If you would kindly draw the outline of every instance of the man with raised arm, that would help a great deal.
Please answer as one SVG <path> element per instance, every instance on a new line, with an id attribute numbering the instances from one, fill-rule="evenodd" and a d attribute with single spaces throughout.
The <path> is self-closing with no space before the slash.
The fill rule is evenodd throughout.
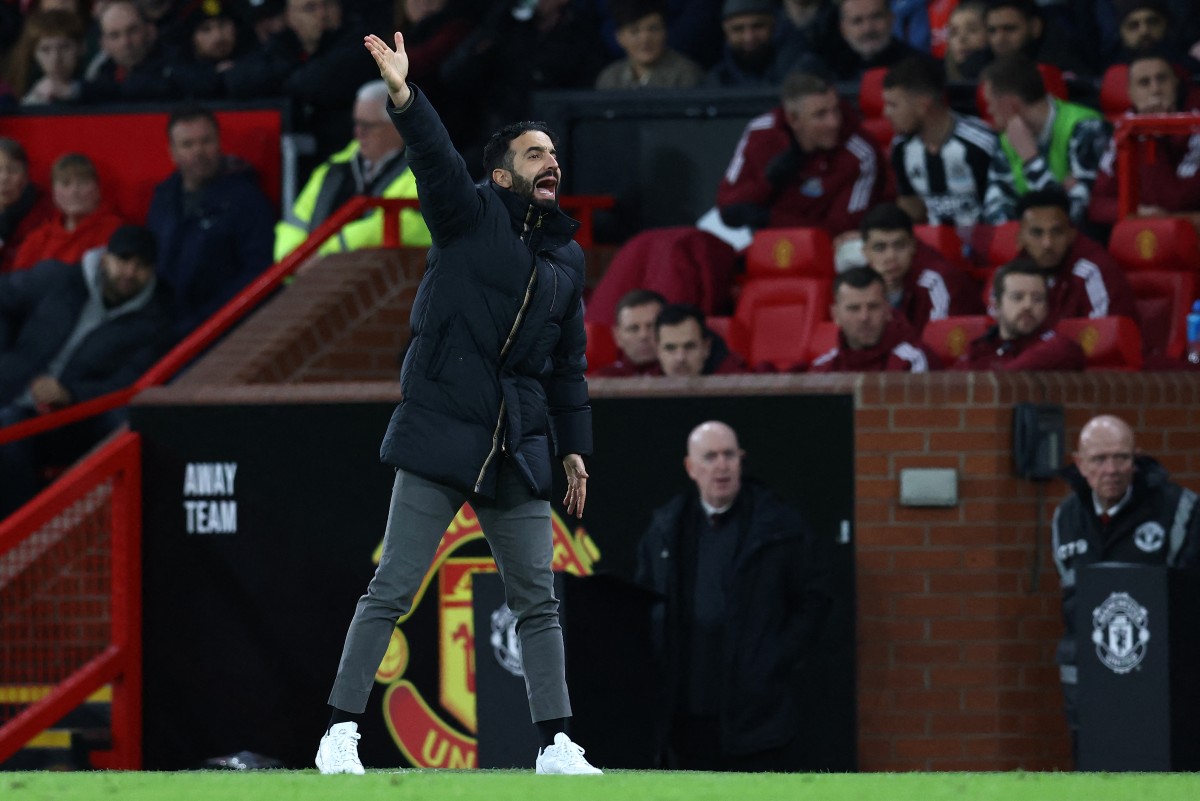
<path id="1" fill-rule="evenodd" d="M 583 252 L 571 238 L 579 226 L 557 207 L 561 175 L 553 136 L 542 122 L 509 124 L 494 134 L 483 151 L 487 182 L 476 187 L 433 107 L 419 89 L 407 83 L 408 61 L 401 33 L 395 33 L 395 51 L 373 34 L 363 40 L 389 89 L 388 115 L 406 143 L 432 242 L 412 312 L 412 341 L 401 371 L 403 399 L 394 412 L 381 447 L 381 459 L 397 471 L 378 569 L 353 616 L 328 704 L 334 711 L 315 760 L 322 773 L 363 773 L 357 750 L 357 726 L 398 618 L 408 612 L 446 528 L 467 500 L 477 513 L 505 584 L 507 605 L 515 614 L 531 714 L 542 743 L 535 763 L 537 773 L 600 774 L 566 732 L 572 712 L 566 686 L 563 640 L 553 588 L 550 506 L 552 448 L 566 471 L 568 488 L 564 502 L 568 514 L 583 515 L 588 477 L 582 457 L 591 453 L 591 414 L 584 372 L 586 343 L 581 298 L 584 282 Z"/>

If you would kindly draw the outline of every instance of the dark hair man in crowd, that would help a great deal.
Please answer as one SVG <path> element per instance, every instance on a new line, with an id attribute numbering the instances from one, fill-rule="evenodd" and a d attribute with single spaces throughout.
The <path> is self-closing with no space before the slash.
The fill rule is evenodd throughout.
<path id="1" fill-rule="evenodd" d="M 899 319 L 906 320 L 916 334 L 920 334 L 928 322 L 951 316 L 980 314 L 984 311 L 979 289 L 973 278 L 946 260 L 937 251 L 916 240 L 911 219 L 897 204 L 883 203 L 866 214 L 860 227 L 866 264 L 883 277 L 888 301 Z"/>
<path id="2" fill-rule="evenodd" d="M 132 383 L 166 351 L 171 342 L 170 298 L 155 278 L 156 245 L 153 234 L 141 227 L 124 226 L 113 232 L 106 246 L 85 252 L 80 266 L 45 260 L 27 270 L 0 275 L 0 428 L 124 388 Z M 122 420 L 116 413 L 90 419 L 60 430 L 0 446 L 0 518 L 6 517 L 40 489 L 40 467 L 74 461 Z"/>
<path id="3" fill-rule="evenodd" d="M 697 425 L 688 438 L 684 467 L 695 486 L 656 510 L 639 545 L 635 580 L 663 597 L 652 610 L 654 645 L 666 682 L 659 695 L 661 757 L 666 767 L 691 770 L 746 771 L 797 771 L 806 763 L 796 744 L 802 727 L 808 724 L 795 677 L 824 630 L 831 604 L 812 535 L 801 513 L 766 487 L 742 478 L 743 453 L 733 428 L 716 420 Z"/>
<path id="4" fill-rule="evenodd" d="M 617 304 L 615 322 L 612 327 L 614 341 L 619 351 L 618 359 L 612 364 L 597 371 L 597 376 L 612 377 L 623 377 L 654 374 L 659 366 L 655 329 L 656 318 L 666 305 L 666 299 L 660 294 L 651 290 L 635 289 L 625 294 Z"/>
<path id="5" fill-rule="evenodd" d="M 730 350 L 722 339 L 707 328 L 704 315 L 697 307 L 680 304 L 672 304 L 664 307 L 657 316 L 655 323 L 655 338 L 659 371 L 650 373 L 671 376 L 726 375 L 749 372 L 741 358 Z"/>
<path id="6" fill-rule="evenodd" d="M 1091 49 L 1072 35 L 1070 31 L 1045 16 L 1039 3 L 1034 0 L 989 0 L 985 14 L 985 24 L 989 48 L 996 59 L 1020 53 L 1039 63 L 1054 65 L 1065 73 L 1071 73 L 1080 76 L 1090 76 L 1096 74 L 1099 64 L 1096 48 Z"/>
<path id="7" fill-rule="evenodd" d="M 1017 199 L 1026 192 L 1058 183 L 1067 190 L 1070 198 L 1071 219 L 1078 222 L 1084 219 L 1101 157 L 1109 141 L 1111 128 L 1094 109 L 1061 100 L 1048 94 L 1036 63 L 1020 53 L 999 58 L 985 68 L 981 76 L 984 95 L 1000 137 L 1001 148 L 995 154 L 990 168 L 984 206 L 984 222 L 998 224 L 1016 218 Z"/>
<path id="8" fill-rule="evenodd" d="M 1052 553 L 1061 580 L 1064 633 L 1056 652 L 1065 699 L 1066 714 L 1076 751 L 1079 731 L 1077 663 L 1075 621 L 1075 590 L 1080 569 L 1102 561 L 1190 568 L 1200 564 L 1200 505 L 1194 492 L 1171 481 L 1166 470 L 1154 459 L 1137 451 L 1133 429 L 1123 420 L 1107 414 L 1090 419 L 1081 431 L 1073 465 L 1064 472 L 1071 494 L 1056 508 L 1052 526 Z"/>
<path id="9" fill-rule="evenodd" d="M 853 267 L 838 274 L 833 283 L 834 300 L 831 309 L 831 315 L 839 330 L 838 345 L 815 358 L 809 368 L 809 372 L 924 372 L 941 367 L 938 357 L 923 344 L 905 321 L 895 318 L 887 298 L 884 278 L 870 267 Z"/>
<path id="10" fill-rule="evenodd" d="M 721 13 L 721 25 L 725 40 L 724 56 L 705 76 L 703 86 L 715 86 L 768 87 L 777 85 L 784 79 L 791 64 L 783 62 L 781 52 L 777 49 L 775 37 L 775 22 L 777 3 L 772 0 L 724 0 Z"/>
<path id="11" fill-rule="evenodd" d="M 1154 137 L 1155 157 L 1137 160 L 1137 216 L 1184 216 L 1200 230 L 1200 138 L 1190 133 Z M 1163 114 L 1200 110 L 1200 97 L 1188 92 L 1173 65 L 1160 50 L 1151 50 L 1134 56 L 1128 67 L 1128 92 L 1132 107 L 1131 115 Z M 1118 182 L 1116 176 L 1116 144 L 1114 139 L 1101 160 L 1089 207 L 1089 220 L 1110 225 L 1118 220 Z"/>
<path id="12" fill-rule="evenodd" d="M 186 335 L 239 292 L 272 263 L 271 250 L 275 211 L 258 184 L 254 168 L 240 159 L 222 154 L 218 122 L 212 112 L 197 104 L 178 107 L 168 119 L 167 134 L 169 153 L 177 169 L 156 187 L 147 218 L 147 227 L 155 233 L 161 247 L 158 274 L 170 287 L 176 303 L 175 323 L 178 336 Z"/>
<path id="13" fill-rule="evenodd" d="M 398 619 L 409 610 L 445 531 L 466 500 L 472 503 L 501 571 L 508 606 L 516 617 L 530 713 L 542 745 L 535 762 L 537 774 L 600 774 L 566 732 L 572 714 L 566 681 L 562 633 L 553 588 L 550 494 L 555 457 L 560 459 L 567 478 L 566 513 L 583 515 L 588 479 L 582 456 L 591 453 L 591 412 L 584 375 L 586 340 L 583 318 L 584 257 L 573 236 L 579 225 L 558 208 L 561 173 L 554 138 L 543 123 L 513 123 L 497 131 L 484 149 L 488 182 L 476 185 L 429 100 L 407 80 L 409 64 L 402 34 L 396 32 L 394 49 L 373 34 L 363 40 L 389 90 L 388 112 L 407 145 L 433 243 L 412 311 L 413 336 L 400 374 L 404 401 L 394 410 L 379 456 L 396 471 L 379 568 L 354 612 L 328 702 L 333 711 L 315 760 L 321 773 L 364 773 L 357 751 L 358 726 Z"/>
<path id="14" fill-rule="evenodd" d="M 891 147 L 891 163 L 897 179 L 897 203 L 915 222 L 969 229 L 981 221 L 989 167 L 999 146 L 998 137 L 982 120 L 953 112 L 948 105 L 945 75 L 941 64 L 928 56 L 906 58 L 888 70 L 883 83 L 884 112 L 897 136 Z"/>
<path id="15" fill-rule="evenodd" d="M 1002 370 L 1006 371 L 1043 370 L 1079 371 L 1085 368 L 1086 358 L 1081 346 L 1071 338 L 1059 335 L 1045 323 L 1049 312 L 1047 276 L 1031 260 L 1019 258 L 1002 266 L 994 276 L 992 291 L 996 325 L 970 343 L 967 350 L 952 367 L 961 370 Z"/>
<path id="16" fill-rule="evenodd" d="M 1047 322 L 1051 327 L 1063 318 L 1126 316 L 1141 325 L 1133 293 L 1123 272 L 1102 246 L 1078 232 L 1069 216 L 1070 202 L 1062 189 L 1053 187 L 1024 194 L 1018 202 L 1016 211 L 1020 222 L 1019 239 L 1022 253 L 1047 275 L 1049 309 Z"/>

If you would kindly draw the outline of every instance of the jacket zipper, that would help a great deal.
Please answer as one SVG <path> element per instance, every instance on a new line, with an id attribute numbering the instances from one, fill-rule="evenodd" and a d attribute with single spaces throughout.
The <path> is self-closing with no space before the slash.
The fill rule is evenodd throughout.
<path id="1" fill-rule="evenodd" d="M 521 306 L 500 353 L 500 361 L 504 360 L 512 346 L 522 321 L 530 304 L 537 274 L 536 269 L 536 253 L 535 261 Z M 483 480 L 487 470 L 498 452 L 503 446 L 500 435 L 506 408 L 506 402 L 503 396 L 496 425 L 493 433 L 492 446 L 479 472 L 475 485 L 475 492 L 480 492 Z M 534 227 L 538 228 L 542 224 L 540 215 Z"/>

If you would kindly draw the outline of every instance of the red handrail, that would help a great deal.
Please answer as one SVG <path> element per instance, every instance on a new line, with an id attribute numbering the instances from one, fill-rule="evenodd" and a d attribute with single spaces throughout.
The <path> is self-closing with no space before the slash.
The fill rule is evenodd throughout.
<path id="1" fill-rule="evenodd" d="M 1138 182 L 1136 173 L 1137 165 L 1133 157 L 1141 144 L 1147 143 L 1143 137 L 1195 132 L 1200 130 L 1200 112 L 1156 115 L 1129 115 L 1119 118 L 1115 123 L 1114 139 L 1117 151 L 1118 219 L 1129 216 L 1135 212 L 1138 204 Z"/>
<path id="2" fill-rule="evenodd" d="M 311 233 L 300 246 L 281 261 L 269 268 L 214 314 L 180 342 L 130 387 L 73 406 L 0 429 L 0 445 L 34 435 L 125 406 L 138 392 L 167 382 L 267 297 L 289 276 L 312 256 L 347 223 L 360 217 L 367 208 L 382 208 L 391 213 L 383 214 L 383 248 L 399 247 L 400 240 L 400 209 L 419 208 L 418 200 L 358 196 L 348 201 Z M 582 224 L 575 238 L 584 248 L 593 245 L 593 214 L 595 210 L 613 207 L 614 202 L 611 196 L 577 195 L 560 198 L 563 209 L 576 210 Z"/>

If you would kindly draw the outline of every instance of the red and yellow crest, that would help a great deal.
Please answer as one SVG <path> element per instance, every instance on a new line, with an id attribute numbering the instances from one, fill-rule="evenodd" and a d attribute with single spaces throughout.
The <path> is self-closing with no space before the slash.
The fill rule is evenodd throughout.
<path id="1" fill-rule="evenodd" d="M 464 504 L 444 535 L 408 614 L 398 622 L 375 680 L 387 686 L 382 712 L 393 740 L 410 763 L 419 767 L 452 768 L 477 768 L 474 635 L 472 609 L 472 576 L 476 573 L 497 571 L 491 557 L 451 557 L 464 544 L 484 538 L 480 522 L 469 504 Z M 409 646 L 403 628 L 435 580 L 438 591 L 438 641 L 439 705 L 454 719 L 448 723 L 422 696 L 417 686 L 404 677 L 409 663 Z M 554 554 L 553 570 L 578 575 L 590 575 L 600 552 L 582 527 L 573 536 L 559 516 L 552 511 L 551 516 Z M 378 564 L 382 544 L 373 557 Z"/>

